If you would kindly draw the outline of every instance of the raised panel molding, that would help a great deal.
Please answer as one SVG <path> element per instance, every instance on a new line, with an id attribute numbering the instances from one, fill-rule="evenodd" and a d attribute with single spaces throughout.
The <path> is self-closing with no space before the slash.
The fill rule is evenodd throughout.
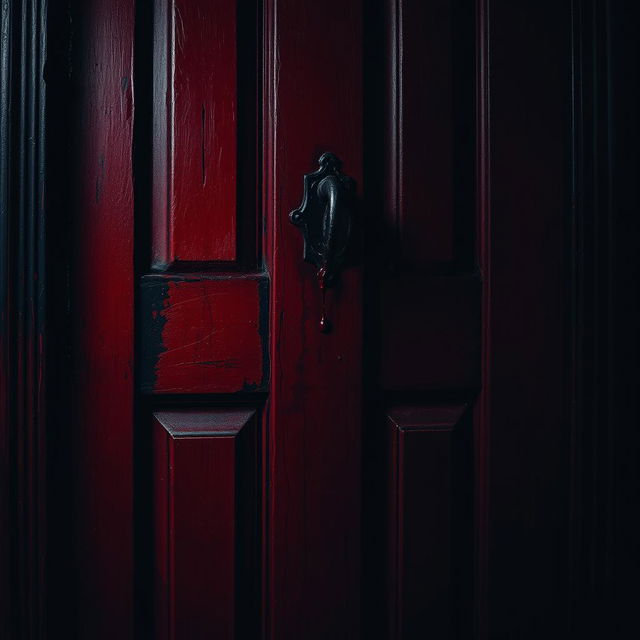
<path id="1" fill-rule="evenodd" d="M 390 640 L 429 638 L 441 639 L 470 637 L 471 584 L 472 568 L 472 488 L 471 426 L 466 404 L 455 405 L 394 407 L 388 413 L 390 463 L 389 468 L 389 581 L 388 592 Z"/>
<path id="2" fill-rule="evenodd" d="M 257 636 L 259 571 L 258 564 L 258 494 L 257 415 L 252 409 L 198 410 L 164 411 L 154 413 L 154 449 L 155 569 L 154 574 L 155 636 L 161 640 L 218 638 L 224 640 Z"/>

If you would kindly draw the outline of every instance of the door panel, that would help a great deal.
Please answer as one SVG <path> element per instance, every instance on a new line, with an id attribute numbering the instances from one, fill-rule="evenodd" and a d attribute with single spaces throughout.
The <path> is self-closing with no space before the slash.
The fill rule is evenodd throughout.
<path id="1" fill-rule="evenodd" d="M 218 262 L 232 264 L 242 258 L 255 260 L 255 246 L 256 209 L 256 113 L 258 13 L 254 3 L 246 2 L 238 9 L 235 2 L 220 0 L 214 2 L 187 0 L 157 0 L 154 4 L 154 27 L 153 246 L 153 265 L 160 268 L 173 266 L 184 269 L 193 263 Z"/>
<path id="2" fill-rule="evenodd" d="M 262 20 L 256 3 L 157 0 L 153 7 L 153 29 L 139 34 L 145 46 L 154 51 L 151 99 L 144 103 L 152 112 L 151 171 L 145 203 L 150 204 L 149 223 L 138 236 L 139 279 L 138 318 L 140 421 L 152 421 L 152 436 L 141 441 L 153 444 L 153 466 L 140 455 L 138 462 L 139 483 L 148 490 L 143 500 L 153 500 L 153 527 L 142 525 L 143 534 L 154 539 L 153 579 L 155 596 L 146 629 L 161 638 L 258 637 L 262 614 L 261 585 L 266 460 L 260 449 L 267 439 L 263 394 L 269 390 L 269 277 L 263 266 L 257 232 L 262 225 L 261 198 L 258 177 L 260 108 L 259 44 L 262 40 Z M 145 585 L 151 576 L 142 573 L 141 583 Z M 143 220 L 144 210 L 137 209 L 137 220 Z"/>
<path id="3" fill-rule="evenodd" d="M 258 519 L 258 420 L 255 410 L 228 410 L 162 411 L 154 414 L 154 456 L 155 610 L 155 637 L 159 639 L 180 638 L 217 638 L 226 639 L 255 637 L 258 608 L 257 596 L 258 554 L 256 523 Z"/>
<path id="4" fill-rule="evenodd" d="M 385 204 L 383 219 L 393 244 L 386 251 L 395 263 L 418 269 L 443 270 L 457 264 L 471 265 L 473 248 L 473 185 L 475 130 L 474 91 L 474 3 L 470 0 L 385 0 L 380 17 L 385 34 L 381 68 L 385 69 L 387 85 L 378 89 L 385 112 L 385 132 L 380 159 L 385 165 L 383 192 Z M 375 16 L 376 1 L 367 12 L 371 18 Z M 371 19 L 368 23 L 371 29 L 376 22 Z"/>
<path id="5" fill-rule="evenodd" d="M 432 637 L 436 638 L 471 637 L 471 592 L 472 494 L 471 417 L 467 405 L 434 405 L 430 406 L 395 406 L 388 413 L 389 446 L 389 546 L 387 551 L 389 566 L 389 638 L 398 639 Z"/>
<path id="6" fill-rule="evenodd" d="M 367 25 L 381 27 L 383 48 L 371 35 L 367 95 L 380 98 L 365 103 L 368 203 L 376 218 L 367 246 L 368 291 L 366 325 L 368 337 L 368 397 L 375 398 L 368 408 L 368 429 L 365 436 L 365 554 L 367 575 L 371 577 L 364 595 L 371 614 L 367 623 L 367 637 L 394 639 L 473 637 L 474 520 L 474 418 L 470 408 L 481 385 L 482 274 L 478 273 L 474 244 L 476 225 L 476 64 L 475 47 L 476 3 L 464 0 L 390 0 L 369 5 Z M 375 567 L 380 556 L 386 557 L 386 571 Z M 385 526 L 385 542 L 374 540 Z M 386 509 L 379 505 L 381 495 L 387 495 Z"/>

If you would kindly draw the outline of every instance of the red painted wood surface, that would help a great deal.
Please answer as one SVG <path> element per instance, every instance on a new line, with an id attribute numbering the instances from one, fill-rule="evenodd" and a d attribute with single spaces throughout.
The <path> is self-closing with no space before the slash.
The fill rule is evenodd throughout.
<path id="1" fill-rule="evenodd" d="M 472 541 L 469 498 L 472 494 L 470 449 L 460 445 L 470 426 L 464 418 L 466 405 L 443 406 L 396 407 L 388 413 L 390 471 L 388 520 L 390 529 L 388 554 L 389 568 L 389 637 L 395 640 L 432 637 L 440 639 L 469 636 L 459 634 L 461 626 L 468 625 L 469 602 L 461 601 L 470 594 L 459 587 L 460 583 L 471 576 Z M 456 613 L 463 611 L 466 605 L 465 618 L 456 621 Z"/>
<path id="2" fill-rule="evenodd" d="M 492 59 L 486 57 L 485 3 L 480 4 L 478 210 L 480 281 L 473 264 L 454 275 L 432 274 L 454 260 L 473 232 L 470 212 L 460 216 L 460 193 L 475 194 L 473 168 L 460 161 L 460 150 L 472 150 L 473 140 L 460 138 L 458 81 L 474 77 L 456 72 L 461 7 L 472 3 L 395 1 L 379 7 L 360 2 L 265 1 L 263 133 L 264 137 L 265 273 L 212 273 L 207 262 L 240 262 L 238 166 L 254 159 L 238 154 L 238 3 L 155 2 L 155 45 L 152 238 L 145 236 L 146 208 L 140 208 L 138 256 L 146 257 L 151 244 L 154 267 L 186 266 L 188 273 L 146 274 L 134 283 L 131 157 L 133 2 L 112 3 L 83 2 L 85 50 L 78 54 L 83 144 L 72 186 L 78 192 L 72 276 L 73 355 L 72 492 L 73 600 L 80 638 L 132 636 L 133 587 L 157 587 L 157 628 L 168 637 L 195 637 L 215 629 L 223 637 L 241 636 L 240 623 L 262 613 L 263 636 L 272 640 L 361 637 L 362 544 L 387 528 L 387 516 L 361 534 L 361 496 L 386 511 L 385 493 L 393 495 L 390 536 L 366 562 L 391 568 L 391 637 L 469 637 L 470 520 L 468 514 L 471 422 L 462 411 L 484 384 L 474 427 L 476 464 L 476 614 L 478 637 L 538 637 L 564 628 L 568 574 L 563 554 L 568 537 L 568 416 L 565 382 L 568 319 L 553 310 L 568 308 L 565 283 L 566 145 L 570 61 L 568 9 L 546 1 L 526 8 L 499 0 L 491 3 Z M 287 214 L 301 202 L 303 174 L 314 170 L 323 151 L 335 152 L 373 205 L 360 213 L 366 231 L 384 221 L 399 237 L 387 234 L 369 251 L 372 288 L 367 317 L 367 370 L 363 372 L 362 258 L 358 251 L 327 300 L 333 332 L 318 332 L 321 300 L 313 267 L 302 260 L 302 240 Z M 260 471 L 262 501 L 240 499 L 258 469 L 255 426 L 235 427 L 237 436 L 215 432 L 221 408 L 197 412 L 192 407 L 221 404 L 220 394 L 256 392 L 266 402 Z M 135 464 L 138 505 L 146 506 L 145 482 L 154 482 L 158 551 L 156 584 L 139 556 L 134 579 L 132 497 Z M 363 93 L 363 10 L 369 35 L 390 34 L 392 88 Z M 132 458 L 134 399 L 143 425 L 157 412 L 155 472 L 142 445 Z M 386 485 L 387 429 L 383 447 L 362 449 L 399 396 L 407 405 L 391 411 L 394 474 Z M 371 126 L 364 141 L 362 124 L 378 109 L 381 123 L 389 116 L 385 103 L 396 109 L 391 133 Z M 263 564 L 241 551 L 255 544 L 259 507 L 262 521 Z M 254 585 L 246 592 L 235 580 L 260 574 L 262 605 L 256 605 Z M 380 611 L 387 615 L 387 580 L 366 587 L 379 592 Z M 397 239 L 400 267 L 394 275 L 384 270 Z M 135 372 L 145 396 L 133 396 L 134 353 L 142 353 Z M 140 537 L 153 534 L 142 510 L 136 522 Z M 242 438 L 251 434 L 251 454 L 239 463 Z M 187 434 L 194 420 L 205 420 L 209 432 Z M 538 54 L 538 33 L 551 33 L 546 50 Z M 363 184 L 363 141 L 368 153 L 368 184 Z M 134 349 L 134 288 L 139 318 Z M 374 454 L 363 478 L 360 460 Z M 376 65 L 366 73 L 388 82 Z M 138 425 L 135 442 L 144 442 L 145 427 Z M 423 406 L 426 398 L 455 405 Z M 374 418 L 363 429 L 363 408 Z M 390 631 L 382 623 L 370 637 Z M 370 393 L 363 402 L 363 373 Z M 160 411 L 170 402 L 183 408 Z"/>
<path id="3" fill-rule="evenodd" d="M 71 275 L 71 316 L 73 320 L 72 423 L 70 438 L 73 486 L 73 508 L 69 531 L 73 541 L 72 573 L 74 586 L 70 598 L 78 627 L 68 632 L 81 638 L 133 638 L 133 378 L 134 356 L 133 317 L 134 313 L 132 135 L 134 110 L 132 84 L 134 17 L 134 0 L 117 0 L 107 3 L 90 0 L 78 8 L 77 18 L 84 49 L 76 52 L 80 67 L 73 69 L 80 84 L 78 89 L 81 133 L 73 183 L 74 206 L 73 267 Z"/>
<path id="4" fill-rule="evenodd" d="M 257 604 L 243 586 L 254 579 L 245 570 L 255 574 L 257 567 L 245 561 L 256 558 L 255 536 L 246 536 L 243 528 L 254 528 L 257 517 L 257 435 L 255 410 L 217 409 L 212 410 L 162 411 L 154 414 L 155 586 L 155 637 L 164 640 L 212 638 L 228 639 L 254 637 L 255 629 L 247 624 L 255 618 Z"/>
<path id="5" fill-rule="evenodd" d="M 481 284 L 478 276 L 448 277 L 405 276 L 381 281 L 380 286 L 380 385 L 386 390 L 429 389 L 448 390 L 479 387 L 480 323 L 479 305 Z"/>
<path id="6" fill-rule="evenodd" d="M 274 640 L 336 638 L 354 640 L 360 635 L 360 469 L 362 421 L 361 374 L 362 307 L 360 267 L 344 269 L 340 287 L 328 290 L 328 312 L 335 329 L 326 335 L 319 332 L 321 298 L 313 267 L 302 260 L 302 237 L 287 216 L 302 200 L 302 175 L 316 169 L 319 156 L 326 151 L 334 152 L 343 162 L 344 172 L 354 178 L 360 192 L 362 185 L 362 5 L 358 0 L 318 2 L 276 0 L 267 3 L 266 64 L 266 132 L 267 262 L 271 275 L 271 339 L 272 385 L 269 403 L 269 459 L 270 489 L 268 515 L 267 601 L 268 637 Z"/>
<path id="7" fill-rule="evenodd" d="M 206 275 L 195 274 L 190 276 L 168 276 L 152 275 L 144 277 L 142 287 L 142 307 L 143 329 L 141 337 L 143 356 L 141 362 L 141 382 L 143 391 L 154 393 L 231 393 L 241 391 L 264 390 L 268 384 L 268 282 L 264 276 L 254 274 Z"/>
<path id="8" fill-rule="evenodd" d="M 455 27 L 451 0 L 428 2 L 421 0 L 390 0 L 387 4 L 386 22 L 387 38 L 385 42 L 389 84 L 385 97 L 388 102 L 388 125 L 384 157 L 387 168 L 386 196 L 388 203 L 386 223 L 396 239 L 398 258 L 403 262 L 418 266 L 436 262 L 450 262 L 454 256 L 454 187 L 453 34 Z"/>
<path id="9" fill-rule="evenodd" d="M 238 254 L 237 241 L 238 103 L 237 74 L 237 2 L 228 0 L 156 0 L 155 5 L 155 68 L 153 252 L 154 263 L 160 267 L 178 263 L 219 261 L 234 262 Z M 253 157 L 242 159 L 253 163 Z"/>
<path id="10" fill-rule="evenodd" d="M 368 21 L 369 63 L 365 103 L 368 219 L 380 226 L 368 235 L 368 289 L 365 354 L 369 389 L 365 457 L 365 596 L 366 632 L 372 638 L 471 637 L 471 580 L 474 573 L 472 503 L 474 484 L 470 417 L 464 408 L 481 386 L 481 280 L 475 266 L 472 240 L 475 234 L 475 87 L 474 26 L 476 6 L 473 2 L 390 0 L 377 9 L 368 7 L 368 15 L 378 15 L 380 32 Z M 404 404 L 393 432 L 394 458 L 389 462 L 389 428 L 385 423 L 388 407 L 401 399 Z M 442 430 L 438 414 L 454 397 L 456 414 Z M 380 504 L 385 493 L 402 513 L 395 518 Z M 397 475 L 380 479 L 388 462 Z M 371 98 L 384 95 L 382 105 Z M 425 399 L 437 404 L 424 407 Z M 389 537 L 378 534 L 382 526 Z"/>

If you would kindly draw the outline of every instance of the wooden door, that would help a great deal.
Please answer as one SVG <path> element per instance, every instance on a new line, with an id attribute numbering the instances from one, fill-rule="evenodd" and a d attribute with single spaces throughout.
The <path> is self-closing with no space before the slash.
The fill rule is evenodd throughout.
<path id="1" fill-rule="evenodd" d="M 599 536 L 613 521 L 599 519 L 600 505 L 611 505 L 609 484 L 600 488 L 601 501 L 585 498 L 598 471 L 613 477 L 612 462 L 591 465 L 602 438 L 583 426 L 591 389 L 579 373 L 584 359 L 607 350 L 588 328 L 598 323 L 584 291 L 607 297 L 588 266 L 590 222 L 588 184 L 607 183 L 594 167 L 581 164 L 583 146 L 599 157 L 603 138 L 585 124 L 600 92 L 591 57 L 605 67 L 600 47 L 599 3 L 515 3 L 502 0 L 79 0 L 63 3 L 24 0 L 24 11 L 49 39 L 30 50 L 18 14 L 2 13 L 14 58 L 30 60 L 44 106 L 37 119 L 32 85 L 13 82 L 34 104 L 18 114 L 48 148 L 20 152 L 38 195 L 24 212 L 38 221 L 36 202 L 47 203 L 46 236 L 3 222 L 1 237 L 23 237 L 14 293 L 12 272 L 0 271 L 1 296 L 18 309 L 1 343 L 16 336 L 18 347 L 2 357 L 18 381 L 15 401 L 2 381 L 3 411 L 19 425 L 3 443 L 23 461 L 3 478 L 19 487 L 14 508 L 2 501 L 2 523 L 19 514 L 1 558 L 18 549 L 15 621 L 7 625 L 29 637 L 128 638 L 271 640 L 565 637 L 588 626 L 588 613 L 610 573 L 597 567 L 581 582 L 584 558 L 610 557 Z M 330 220 L 350 220 L 349 244 L 323 294 L 324 267 L 305 261 L 296 211 L 305 210 L 310 197 L 320 198 L 314 227 L 329 247 Z M 344 187 L 342 208 L 319 196 L 319 166 Z M 18 179 L 2 184 L 2 206 L 13 198 Z"/>
<path id="2" fill-rule="evenodd" d="M 362 381 L 362 260 L 345 269 L 327 304 L 334 330 L 327 336 L 318 330 L 321 298 L 313 267 L 303 261 L 302 237 L 288 216 L 303 200 L 303 174 L 313 172 L 323 151 L 335 152 L 362 195 L 362 7 L 360 3 L 250 2 L 168 0 L 146 3 L 120 1 L 78 4 L 76 27 L 83 35 L 74 90 L 81 114 L 74 153 L 83 176 L 77 195 L 71 292 L 73 393 L 70 494 L 73 620 L 79 637 L 133 637 L 135 626 L 159 638 L 357 637 L 360 629 Z"/>

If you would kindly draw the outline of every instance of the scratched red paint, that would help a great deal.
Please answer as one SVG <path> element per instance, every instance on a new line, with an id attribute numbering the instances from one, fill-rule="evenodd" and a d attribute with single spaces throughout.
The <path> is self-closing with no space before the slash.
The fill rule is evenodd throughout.
<path id="1" fill-rule="evenodd" d="M 73 427 L 67 437 L 71 438 L 74 518 L 68 525 L 74 551 L 71 574 L 75 586 L 70 597 L 78 619 L 68 634 L 98 640 L 117 637 L 125 640 L 133 637 L 133 375 L 133 301 L 134 283 L 133 260 L 133 183 L 132 179 L 133 103 L 132 78 L 135 4 L 134 0 L 86 1 L 76 5 L 81 15 L 75 19 L 84 31 L 77 39 L 82 48 L 74 52 L 80 62 L 73 69 L 79 85 L 79 151 L 72 183 L 76 200 L 74 224 L 74 268 L 71 279 L 73 331 Z"/>
<path id="2" fill-rule="evenodd" d="M 224 261 L 235 261 L 237 256 L 236 228 L 237 166 L 237 76 L 236 3 L 218 0 L 163 0 L 159 11 L 162 24 L 156 44 L 156 75 L 164 75 L 161 91 L 165 96 L 157 96 L 155 119 L 157 141 L 156 154 L 155 191 L 168 193 L 168 202 L 163 195 L 154 202 L 154 255 L 157 263 Z M 171 50 L 175 58 L 171 64 Z"/>
<path id="3" fill-rule="evenodd" d="M 162 345 L 156 365 L 155 393 L 230 393 L 260 387 L 263 381 L 263 347 L 260 332 L 260 280 L 237 277 L 224 279 L 169 282 L 162 315 L 165 322 L 162 332 Z"/>

